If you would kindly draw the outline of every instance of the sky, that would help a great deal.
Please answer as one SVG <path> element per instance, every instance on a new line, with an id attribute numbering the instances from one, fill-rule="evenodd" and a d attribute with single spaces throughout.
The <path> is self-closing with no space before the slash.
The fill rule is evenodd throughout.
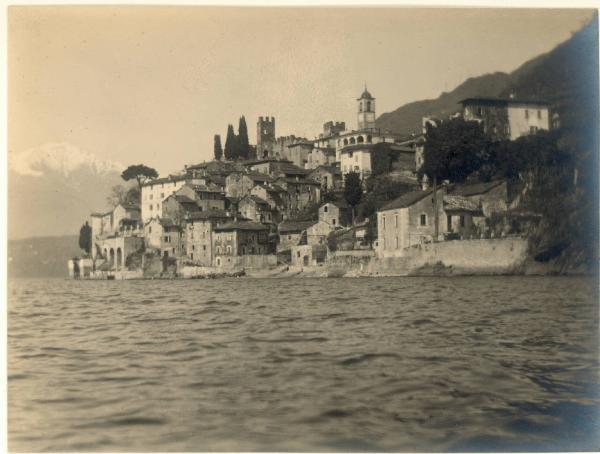
<path id="1" fill-rule="evenodd" d="M 351 128 L 356 126 L 356 99 L 366 85 L 376 99 L 378 115 L 412 101 L 436 97 L 470 77 L 497 71 L 510 72 L 532 57 L 550 50 L 592 19 L 591 10 L 462 9 L 456 8 L 284 8 L 180 6 L 41 6 L 9 7 L 8 19 L 8 158 L 53 143 L 65 143 L 100 159 L 128 165 L 142 163 L 157 169 L 162 176 L 179 170 L 185 165 L 212 159 L 214 134 L 221 134 L 224 143 L 228 122 L 237 127 L 240 115 L 246 116 L 251 143 L 255 143 L 257 116 L 275 116 L 277 135 L 317 136 L 326 120 L 343 121 Z"/>

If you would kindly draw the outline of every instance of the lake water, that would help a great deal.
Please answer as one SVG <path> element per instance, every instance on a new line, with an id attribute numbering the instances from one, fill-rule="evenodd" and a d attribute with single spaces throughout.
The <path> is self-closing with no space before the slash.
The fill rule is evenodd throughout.
<path id="1" fill-rule="evenodd" d="M 8 413 L 9 449 L 16 451 L 373 451 L 599 450 L 600 414 L 597 283 L 589 278 L 545 277 L 456 277 L 442 278 L 295 279 L 234 279 L 179 281 L 106 281 L 16 280 L 8 288 Z"/>

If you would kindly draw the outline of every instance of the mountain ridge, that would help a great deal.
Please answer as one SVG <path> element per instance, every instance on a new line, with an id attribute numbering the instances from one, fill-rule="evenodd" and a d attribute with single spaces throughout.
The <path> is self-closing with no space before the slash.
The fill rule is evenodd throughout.
<path id="1" fill-rule="evenodd" d="M 558 110 L 561 115 L 568 109 L 561 107 L 557 94 L 557 87 L 569 89 L 578 93 L 578 98 L 585 98 L 580 86 L 579 91 L 569 83 L 569 75 L 576 80 L 585 77 L 573 68 L 588 68 L 593 63 L 591 55 L 597 56 L 597 35 L 597 15 L 593 20 L 566 40 L 547 52 L 539 55 L 525 62 L 510 73 L 496 72 L 469 78 L 450 92 L 444 92 L 434 99 L 416 101 L 405 104 L 390 112 L 383 113 L 376 120 L 376 127 L 393 131 L 403 135 L 418 134 L 422 131 L 422 117 L 428 116 L 444 118 L 455 112 L 460 111 L 459 101 L 464 98 L 477 96 L 488 97 L 507 97 L 512 94 L 521 99 L 544 99 L 554 104 L 558 104 Z M 584 81 L 585 90 L 593 90 L 593 86 L 588 79 Z"/>

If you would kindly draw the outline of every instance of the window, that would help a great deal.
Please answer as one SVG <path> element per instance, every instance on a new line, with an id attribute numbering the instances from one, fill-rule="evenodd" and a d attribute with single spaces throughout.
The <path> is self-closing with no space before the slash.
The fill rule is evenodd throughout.
<path id="1" fill-rule="evenodd" d="M 527 108 L 525 111 L 525 118 L 528 119 L 529 119 L 529 111 Z"/>
<path id="2" fill-rule="evenodd" d="M 190 259 L 193 260 L 193 253 L 190 254 Z"/>
<path id="3" fill-rule="evenodd" d="M 336 223 L 336 219 L 334 219 L 336 218 L 332 219 L 332 223 L 335 227 Z"/>
<path id="4" fill-rule="evenodd" d="M 395 215 L 395 226 L 397 229 L 398 225 L 398 215 Z"/>
<path id="5" fill-rule="evenodd" d="M 421 214 L 420 217 L 420 225 L 422 226 L 426 226 L 427 224 L 427 215 L 425 214 Z"/>
<path id="6" fill-rule="evenodd" d="M 367 112 L 370 112 L 371 110 L 371 102 L 369 101 L 367 101 L 367 109 L 366 107 Z"/>
<path id="7" fill-rule="evenodd" d="M 192 250 L 195 251 L 195 245 L 192 245 Z"/>
<path id="8" fill-rule="evenodd" d="M 149 234 L 153 233 L 152 232 L 152 228 L 150 225 L 149 227 L 148 231 L 149 229 Z"/>
<path id="9" fill-rule="evenodd" d="M 465 219 L 464 215 L 461 215 L 460 218 L 460 225 L 463 229 L 465 226 Z"/>
<path id="10" fill-rule="evenodd" d="M 395 237 L 395 246 L 397 250 L 399 246 L 399 244 L 398 237 Z"/>
<path id="11" fill-rule="evenodd" d="M 232 250 L 231 246 L 227 246 L 227 253 L 230 254 L 231 254 Z"/>
<path id="12" fill-rule="evenodd" d="M 450 232 L 452 231 L 452 217 L 451 215 L 447 215 L 447 231 Z"/>
<path id="13" fill-rule="evenodd" d="M 206 245 L 203 245 L 203 251 L 206 251 Z"/>
<path id="14" fill-rule="evenodd" d="M 153 208 L 153 205 L 151 204 L 150 203 L 149 208 L 152 212 Z"/>
<path id="15" fill-rule="evenodd" d="M 542 118 L 542 114 L 541 110 L 537 110 L 537 118 L 540 119 Z"/>
<path id="16" fill-rule="evenodd" d="M 328 211 L 328 207 L 326 204 L 324 207 L 324 212 L 327 213 Z"/>
<path id="17" fill-rule="evenodd" d="M 385 216 L 383 216 L 382 219 L 382 229 L 385 230 Z"/>
<path id="18" fill-rule="evenodd" d="M 288 240 L 291 240 L 292 238 L 292 236 L 290 235 L 288 235 Z"/>

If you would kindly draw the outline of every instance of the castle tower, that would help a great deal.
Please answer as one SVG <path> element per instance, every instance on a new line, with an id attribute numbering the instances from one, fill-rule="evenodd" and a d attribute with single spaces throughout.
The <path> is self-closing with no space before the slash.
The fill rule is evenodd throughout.
<path id="1" fill-rule="evenodd" d="M 358 103 L 358 129 L 370 129 L 375 128 L 375 98 L 369 93 L 365 83 L 365 88 L 360 98 L 357 99 Z"/>
<path id="2" fill-rule="evenodd" d="M 256 155 L 257 159 L 262 159 L 272 157 L 275 141 L 275 121 L 274 117 L 264 117 L 260 116 L 258 120 L 257 125 L 257 142 Z"/>

